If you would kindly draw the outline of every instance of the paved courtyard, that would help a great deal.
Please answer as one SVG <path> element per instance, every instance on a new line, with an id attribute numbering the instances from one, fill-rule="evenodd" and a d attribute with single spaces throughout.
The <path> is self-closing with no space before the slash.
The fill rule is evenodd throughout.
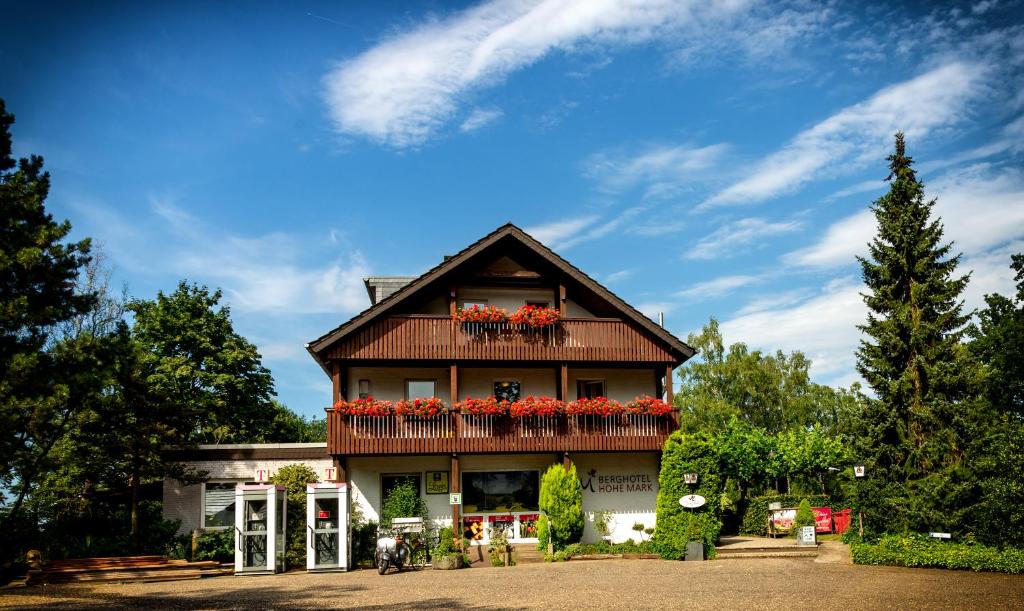
<path id="1" fill-rule="evenodd" d="M 581 561 L 444 572 L 425 570 L 377 575 L 375 571 L 363 570 L 345 574 L 309 574 L 301 572 L 261 577 L 223 577 L 181 582 L 115 585 L 31 587 L 0 592 L 0 607 L 27 609 L 95 608 L 266 609 L 313 608 L 547 609 L 655 609 L 843 609 L 1024 609 L 1024 576 L 934 570 L 854 566 L 844 563 L 824 563 L 809 559 L 747 559 L 691 563 L 644 560 Z"/>

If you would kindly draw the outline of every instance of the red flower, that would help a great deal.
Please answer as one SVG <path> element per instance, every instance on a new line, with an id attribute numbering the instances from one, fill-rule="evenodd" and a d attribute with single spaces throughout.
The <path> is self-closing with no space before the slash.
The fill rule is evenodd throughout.
<path id="1" fill-rule="evenodd" d="M 395 414 L 422 417 L 432 417 L 442 414 L 446 414 L 448 410 L 447 406 L 439 399 L 435 397 L 428 398 L 418 398 L 411 400 L 407 400 L 399 401 L 395 406 L 394 410 Z"/>
<path id="2" fill-rule="evenodd" d="M 510 414 L 514 417 L 537 416 L 551 416 L 563 413 L 565 409 L 565 405 L 562 401 L 548 397 L 539 397 L 527 396 L 526 398 L 513 402 L 510 407 Z"/>
<path id="3" fill-rule="evenodd" d="M 648 396 L 642 396 L 636 398 L 625 406 L 626 412 L 630 414 L 646 414 L 654 416 L 663 416 L 672 412 L 675 408 L 660 399 Z"/>
<path id="4" fill-rule="evenodd" d="M 519 309 L 509 317 L 509 323 L 517 325 L 527 325 L 534 328 L 542 328 L 553 325 L 559 321 L 559 311 L 552 308 L 535 306 L 536 305 L 525 305 Z"/>
<path id="5" fill-rule="evenodd" d="M 567 407 L 567 413 L 581 415 L 597 415 L 607 417 L 623 413 L 623 407 L 619 402 L 603 397 L 597 397 L 595 398 L 584 398 L 570 403 Z"/>
<path id="6" fill-rule="evenodd" d="M 490 305 L 484 306 L 482 309 L 477 303 L 467 308 L 459 308 L 453 316 L 454 320 L 465 323 L 505 322 L 508 318 L 508 313 L 504 309 Z"/>
<path id="7" fill-rule="evenodd" d="M 367 398 L 353 401 L 348 401 L 340 400 L 334 404 L 333 409 L 337 412 L 347 415 L 364 416 L 390 416 L 393 412 L 393 406 L 391 401 L 381 401 L 375 400 L 372 396 Z"/>
<path id="8" fill-rule="evenodd" d="M 491 396 L 483 399 L 475 399 L 467 397 L 464 401 L 458 403 L 456 406 L 462 413 L 473 415 L 503 415 L 509 412 L 509 403 L 506 401 L 498 401 L 495 397 Z"/>

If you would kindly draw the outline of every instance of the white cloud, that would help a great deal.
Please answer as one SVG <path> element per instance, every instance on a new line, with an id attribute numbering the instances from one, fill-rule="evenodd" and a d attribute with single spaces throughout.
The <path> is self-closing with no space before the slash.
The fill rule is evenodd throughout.
<path id="1" fill-rule="evenodd" d="M 759 282 L 761 278 L 757 276 L 745 275 L 731 275 L 717 278 L 707 281 L 697 283 L 683 290 L 676 292 L 674 296 L 695 301 L 719 297 L 729 294 L 740 288 Z"/>
<path id="2" fill-rule="evenodd" d="M 895 132 L 902 129 L 912 142 L 920 140 L 937 129 L 954 125 L 966 117 L 968 104 L 983 92 L 986 70 L 983 65 L 963 62 L 953 62 L 932 70 L 913 79 L 883 89 L 865 101 L 846 108 L 798 135 L 784 147 L 760 161 L 749 176 L 729 186 L 707 200 L 700 208 L 724 205 L 750 203 L 766 200 L 795 189 L 826 171 L 842 167 L 843 171 L 862 165 L 869 160 L 883 158 Z"/>
<path id="3" fill-rule="evenodd" d="M 926 198 L 937 197 L 937 203 L 932 213 L 942 218 L 945 231 L 945 239 L 954 241 L 954 250 L 963 252 L 969 255 L 981 253 L 1024 235 L 1024 174 L 1017 168 L 994 168 L 987 164 L 977 164 L 940 177 L 926 187 Z M 825 268 L 853 264 L 857 255 L 866 255 L 866 245 L 875 235 L 876 225 L 873 213 L 867 208 L 836 222 L 826 229 L 823 237 L 813 245 L 783 255 L 783 263 L 802 267 Z"/>
<path id="4" fill-rule="evenodd" d="M 566 240 L 578 237 L 581 231 L 596 221 L 599 216 L 593 215 L 579 217 L 551 222 L 547 224 L 524 228 L 524 231 L 537 240 L 550 248 L 557 244 Z"/>
<path id="5" fill-rule="evenodd" d="M 813 296 L 789 307 L 769 307 L 759 310 L 751 310 L 722 322 L 721 326 L 724 339 L 729 343 L 740 342 L 767 350 L 802 351 L 813 361 L 812 372 L 817 378 L 848 373 L 854 369 L 855 361 L 854 352 L 861 334 L 855 326 L 866 321 L 866 308 L 860 295 L 864 286 L 854 277 L 845 277 L 831 282 Z"/>
<path id="6" fill-rule="evenodd" d="M 611 284 L 625 280 L 633 276 L 635 272 L 632 270 L 629 269 L 625 270 L 620 270 L 606 275 L 603 279 L 604 284 Z"/>
<path id="7" fill-rule="evenodd" d="M 881 192 L 887 189 L 887 184 L 884 180 L 878 179 L 874 179 L 860 182 L 835 192 L 825 199 L 832 200 L 843 198 L 852 195 L 874 191 Z"/>
<path id="8" fill-rule="evenodd" d="M 461 123 L 459 130 L 465 133 L 475 131 L 501 118 L 504 114 L 502 110 L 498 109 L 484 109 L 478 108 L 473 110 L 467 118 Z"/>
<path id="9" fill-rule="evenodd" d="M 635 155 L 626 155 L 604 152 L 593 155 L 585 163 L 585 172 L 587 176 L 597 181 L 601 189 L 610 192 L 618 192 L 638 186 L 643 186 L 645 199 L 670 196 L 687 187 L 688 183 L 704 175 L 714 167 L 728 147 L 722 143 L 701 147 L 694 147 L 683 145 L 670 146 L 666 145 L 650 146 Z"/>
<path id="10" fill-rule="evenodd" d="M 702 239 L 684 256 L 689 259 L 710 259 L 731 256 L 737 254 L 740 248 L 767 237 L 793 232 L 801 227 L 801 223 L 797 221 L 770 222 L 760 218 L 745 218 L 724 225 Z"/>
<path id="11" fill-rule="evenodd" d="M 512 73 L 534 63 L 554 51 L 572 51 L 592 45 L 617 46 L 633 45 L 667 37 L 682 37 L 685 29 L 709 35 L 727 25 L 732 17 L 748 11 L 746 0 L 707 2 L 668 0 L 634 0 L 626 3 L 613 0 L 493 0 L 390 37 L 357 57 L 339 63 L 324 77 L 325 97 L 332 121 L 339 132 L 361 136 L 396 147 L 408 147 L 422 143 L 455 115 L 459 106 L 473 91 L 499 82 Z M 764 34 L 765 38 L 778 35 L 778 31 Z M 749 53 L 758 51 L 752 43 Z"/>
<path id="12" fill-rule="evenodd" d="M 876 232 L 876 222 L 872 210 L 866 209 L 843 219 L 829 226 L 820 240 L 814 245 L 785 254 L 782 259 L 785 264 L 806 267 L 832 267 L 853 264 L 856 255 L 866 255 L 867 244 Z"/>

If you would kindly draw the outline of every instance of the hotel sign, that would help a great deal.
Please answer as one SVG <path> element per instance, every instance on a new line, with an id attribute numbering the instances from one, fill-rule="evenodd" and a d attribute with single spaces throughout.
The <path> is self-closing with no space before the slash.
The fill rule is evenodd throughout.
<path id="1" fill-rule="evenodd" d="M 706 503 L 706 499 L 702 496 L 698 495 L 687 495 L 679 499 L 679 504 L 685 508 L 693 509 L 701 507 Z"/>
<path id="2" fill-rule="evenodd" d="M 592 469 L 587 474 L 587 479 L 581 479 L 581 488 L 594 493 L 609 493 L 614 494 L 644 492 L 656 492 L 656 480 L 648 473 L 634 473 L 599 475 L 596 470 Z"/>

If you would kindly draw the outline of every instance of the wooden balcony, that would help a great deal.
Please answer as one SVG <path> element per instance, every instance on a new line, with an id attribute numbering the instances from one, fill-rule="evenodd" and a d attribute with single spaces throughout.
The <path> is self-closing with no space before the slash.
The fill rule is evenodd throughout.
<path id="1" fill-rule="evenodd" d="M 431 418 L 420 418 L 404 416 L 350 416 L 327 410 L 328 453 L 349 456 L 465 453 L 470 454 L 501 453 L 591 452 L 660 451 L 667 437 L 678 428 L 678 414 L 660 417 L 645 415 L 625 415 L 614 417 L 588 416 L 562 416 L 513 418 L 509 416 L 477 416 L 455 412 Z"/>
<path id="2" fill-rule="evenodd" d="M 504 323 L 460 323 L 447 316 L 391 316 L 345 337 L 329 351 L 328 358 L 342 360 L 470 360 L 590 362 L 635 362 L 668 363 L 673 361 L 673 356 L 655 340 L 619 319 L 567 318 L 548 328 L 537 330 Z"/>

